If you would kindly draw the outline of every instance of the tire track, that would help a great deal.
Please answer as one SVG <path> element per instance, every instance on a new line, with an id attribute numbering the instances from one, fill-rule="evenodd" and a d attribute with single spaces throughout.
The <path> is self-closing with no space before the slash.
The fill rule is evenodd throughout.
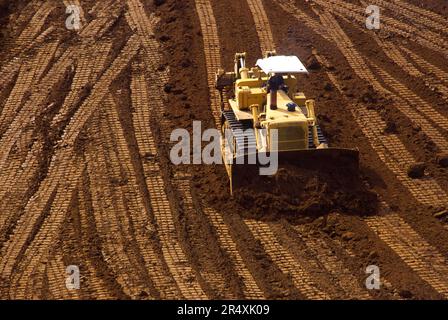
<path id="1" fill-rule="evenodd" d="M 440 37 L 438 35 L 431 32 L 422 32 L 416 28 L 386 16 L 383 13 L 382 18 L 382 28 L 386 31 L 403 37 L 407 39 L 412 39 L 421 45 L 443 54 L 447 51 L 447 45 L 445 41 L 440 41 Z M 312 0 L 324 8 L 331 9 L 332 13 L 342 17 L 348 17 L 353 19 L 362 25 L 365 25 L 365 17 L 364 12 L 368 5 L 367 3 L 361 2 L 362 6 L 357 5 L 339 0 Z"/>
<path id="2" fill-rule="evenodd" d="M 93 83 L 98 77 L 100 72 L 105 69 L 106 60 L 111 51 L 112 43 L 108 41 L 91 47 L 87 45 L 82 51 L 78 57 L 77 65 L 73 79 L 70 91 L 58 113 L 53 119 L 51 124 L 53 128 L 59 123 L 68 120 L 69 116 L 74 110 L 73 110 L 79 102 L 82 97 L 83 90 L 84 90 Z"/>
<path id="3" fill-rule="evenodd" d="M 204 52 L 206 61 L 207 79 L 209 90 L 210 101 L 212 113 L 215 121 L 215 125 L 218 129 L 220 126 L 220 118 L 221 120 L 219 95 L 215 87 L 215 79 L 216 71 L 221 67 L 220 44 L 216 20 L 213 13 L 213 9 L 210 0 L 195 0 L 196 8 L 200 23 L 203 39 Z"/>
<path id="4" fill-rule="evenodd" d="M 313 254 L 323 266 L 328 271 L 338 284 L 344 291 L 347 298 L 367 300 L 371 298 L 366 289 L 360 287 L 358 281 L 354 275 L 345 267 L 343 263 L 323 239 L 313 236 L 307 235 L 306 229 L 301 226 L 295 226 L 294 229 L 297 232 L 295 233 L 308 249 L 313 251 Z"/>
<path id="5" fill-rule="evenodd" d="M 60 141 L 58 149 L 51 162 L 49 172 L 46 179 L 42 182 L 37 192 L 29 201 L 22 216 L 17 224 L 13 235 L 3 249 L 2 259 L 0 263 L 0 274 L 8 278 L 11 274 L 18 258 L 28 249 L 28 254 L 23 257 L 29 260 L 30 254 L 32 257 L 27 272 L 23 273 L 25 279 L 21 279 L 18 295 L 23 296 L 26 283 L 26 277 L 30 277 L 35 265 L 39 264 L 39 261 L 46 258 L 56 236 L 65 217 L 66 210 L 69 202 L 64 197 L 74 190 L 81 171 L 77 170 L 75 164 L 70 164 L 73 159 L 72 149 L 79 133 L 107 92 L 111 83 L 135 55 L 139 47 L 136 39 L 131 37 L 126 46 L 94 87 L 91 94 L 72 119 Z M 50 205 L 50 197 L 56 193 L 55 205 L 49 210 L 49 215 L 45 214 L 46 207 Z M 43 224 L 35 237 L 33 237 L 34 230 Z M 27 248 L 27 244 L 32 239 L 34 240 Z M 33 251 L 29 250 L 38 247 Z M 41 222 L 42 218 L 46 221 Z"/>
<path id="6" fill-rule="evenodd" d="M 238 275 L 241 279 L 244 285 L 243 289 L 244 298 L 249 299 L 258 300 L 266 298 L 263 292 L 259 287 L 254 277 L 249 270 L 246 265 L 238 250 L 238 246 L 231 234 L 229 227 L 223 219 L 220 213 L 205 205 L 203 205 L 203 211 L 210 221 L 216 232 L 220 245 L 229 256 L 233 264 Z"/>
<path id="7" fill-rule="evenodd" d="M 322 292 L 317 288 L 314 280 L 310 275 L 296 259 L 293 255 L 286 250 L 276 239 L 275 235 L 268 224 L 266 223 L 254 220 L 245 220 L 245 223 L 255 237 L 260 241 L 266 252 L 277 265 L 283 273 L 290 276 L 296 288 L 308 299 L 318 300 L 331 299 L 326 293 Z"/>
<path id="8" fill-rule="evenodd" d="M 228 286 L 227 280 L 225 278 L 218 270 L 208 270 L 211 268 L 205 265 L 206 263 L 201 263 L 205 270 L 200 271 L 201 276 L 210 288 L 213 293 L 213 295 L 219 298 L 230 299 L 236 299 L 236 295 Z M 176 173 L 174 185 L 181 197 L 183 213 L 187 216 L 192 217 L 198 216 L 198 208 L 195 207 L 190 183 L 192 178 L 189 174 L 180 173 Z M 210 256 L 206 255 L 204 258 L 210 260 Z"/>
<path id="9" fill-rule="evenodd" d="M 158 93 L 153 93 L 146 89 L 145 75 L 138 73 L 133 76 L 131 86 L 132 102 L 138 116 L 135 117 L 138 124 L 135 128 L 146 127 L 143 131 L 136 130 L 136 137 L 140 151 L 147 160 L 143 162 L 143 166 L 152 209 L 156 226 L 161 243 L 161 249 L 168 268 L 183 297 L 187 299 L 206 299 L 207 297 L 199 284 L 194 271 L 190 265 L 186 256 L 179 242 L 180 241 L 174 223 L 174 213 L 165 190 L 166 186 L 161 175 L 161 168 L 157 157 L 159 157 L 154 136 L 149 126 L 150 121 L 153 117 L 152 114 L 157 113 L 154 105 L 158 104 L 158 100 L 153 100 Z M 171 288 L 173 294 L 177 297 L 178 293 Z M 145 66 L 137 66 L 141 70 Z"/>
<path id="10" fill-rule="evenodd" d="M 319 16 L 324 26 L 326 26 L 334 41 L 341 52 L 346 58 L 348 62 L 356 74 L 361 78 L 369 82 L 378 91 L 390 97 L 395 101 L 394 106 L 411 120 L 421 126 L 423 132 L 443 151 L 448 150 L 448 141 L 429 121 L 436 123 L 441 128 L 445 130 L 448 125 L 446 118 L 441 115 L 408 89 L 383 70 L 377 67 L 374 68 L 384 81 L 390 86 L 396 90 L 401 97 L 397 97 L 381 85 L 369 67 L 366 62 L 355 48 L 352 42 L 341 28 L 336 20 L 327 12 L 316 12 Z M 418 107 L 410 100 L 415 98 L 418 103 Z M 413 108 L 408 104 L 412 102 Z M 419 112 L 414 109 L 418 108 Z M 425 116 L 421 115 L 421 111 Z"/>
<path id="11" fill-rule="evenodd" d="M 443 20 L 442 16 L 435 14 L 431 14 L 427 11 L 419 8 L 409 3 L 405 3 L 401 1 L 393 1 L 373 0 L 371 4 L 378 4 L 384 8 L 388 8 L 391 12 L 400 14 L 402 16 L 412 21 L 414 24 L 419 25 L 424 28 L 431 28 L 433 32 L 444 33 L 448 35 L 447 21 Z"/>
<path id="12" fill-rule="evenodd" d="M 111 167 L 113 165 L 107 155 L 109 152 L 107 143 L 104 139 L 102 128 L 98 125 L 94 125 L 90 129 L 89 135 L 94 139 L 100 139 L 97 143 L 88 147 L 86 151 L 86 155 L 90 185 L 90 190 L 92 198 L 93 212 L 98 233 L 100 239 L 103 258 L 111 269 L 119 284 L 127 296 L 135 299 L 143 291 L 148 293 L 151 289 L 146 285 L 142 275 L 142 271 L 139 267 L 131 248 L 132 244 L 129 233 L 129 220 L 126 216 L 121 197 L 117 195 L 110 185 L 110 177 L 114 177 Z"/>
<path id="13" fill-rule="evenodd" d="M 383 162 L 401 183 L 412 195 L 419 203 L 429 206 L 433 205 L 442 207 L 447 205 L 447 195 L 434 179 L 429 178 L 417 180 L 409 178 L 407 174 L 407 169 L 411 164 L 416 163 L 416 159 L 408 151 L 397 135 L 392 134 L 384 135 L 384 130 L 386 127 L 386 123 L 376 111 L 367 109 L 364 105 L 354 105 L 347 101 L 347 105 L 359 127 L 367 138 L 371 146 Z M 327 76 L 337 89 L 343 96 L 342 86 L 332 73 L 327 72 Z M 316 54 L 315 55 L 322 65 L 329 65 L 325 58 Z"/>
<path id="14" fill-rule="evenodd" d="M 105 288 L 109 287 L 105 284 L 105 280 L 97 275 L 100 271 L 94 264 L 89 254 L 92 243 L 89 242 L 87 238 L 89 234 L 89 223 L 87 203 L 87 199 L 85 193 L 89 186 L 86 176 L 88 172 L 84 171 L 83 177 L 78 186 L 78 193 L 79 215 L 81 229 L 80 232 L 81 234 L 80 245 L 83 250 L 83 262 L 84 268 L 81 272 L 85 281 L 82 282 L 82 286 L 86 285 L 91 297 L 99 300 L 112 299 L 112 297 Z M 94 225 L 95 235 L 98 234 L 96 227 Z"/>
<path id="15" fill-rule="evenodd" d="M 389 213 L 381 216 L 377 216 L 364 219 L 368 225 L 379 237 L 383 241 L 390 246 L 405 263 L 409 266 L 424 280 L 443 296 L 448 297 L 448 281 L 446 276 L 448 273 L 448 260 L 438 252 L 435 248 L 430 245 L 420 236 L 400 217 L 397 214 Z"/>
<path id="16" fill-rule="evenodd" d="M 275 48 L 275 46 L 269 21 L 261 0 L 247 0 L 249 7 L 253 17 L 258 36 L 260 45 L 260 48 L 263 55 L 268 51 L 273 51 Z"/>
<path id="17" fill-rule="evenodd" d="M 2 110 L 0 117 L 0 133 L 5 132 L 18 110 L 19 110 L 26 93 L 29 92 L 30 88 L 38 82 L 49 65 L 54 55 L 59 44 L 59 41 L 55 41 L 41 48 L 36 57 L 27 63 L 23 64 L 20 69 L 19 74 L 14 87 Z"/>
<path id="18" fill-rule="evenodd" d="M 12 52 L 11 56 L 15 56 L 30 45 L 39 33 L 44 25 L 47 19 L 50 14 L 55 8 L 50 1 L 43 1 L 40 6 L 25 28 L 17 39 L 15 43 L 15 48 Z"/>

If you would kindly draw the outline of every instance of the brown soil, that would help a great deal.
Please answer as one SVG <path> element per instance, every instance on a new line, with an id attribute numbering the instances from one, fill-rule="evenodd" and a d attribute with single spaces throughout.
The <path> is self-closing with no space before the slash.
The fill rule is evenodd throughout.
<path id="1" fill-rule="evenodd" d="M 61 1 L 47 1 L 51 9 L 42 25 L 33 17 L 42 1 L 0 1 L 0 71 L 9 66 L 13 75 L 0 78 L 0 115 L 12 112 L 10 121 L 2 120 L 0 131 L 2 186 L 0 190 L 0 299 L 200 299 L 268 298 L 273 299 L 314 299 L 320 297 L 314 290 L 326 293 L 331 299 L 447 299 L 448 216 L 445 205 L 423 203 L 385 162 L 391 159 L 401 165 L 397 154 L 381 156 L 376 147 L 385 141 L 398 141 L 419 165 L 410 184 L 429 181 L 441 188 L 418 187 L 418 194 L 448 193 L 446 154 L 431 137 L 430 133 L 396 105 L 391 97 L 374 89 L 373 84 L 357 76 L 338 43 L 321 37 L 318 30 L 278 6 L 286 1 L 318 25 L 322 24 L 318 14 L 328 10 L 371 71 L 373 77 L 388 90 L 395 90 L 372 65 L 387 72 L 443 117 L 426 119 L 431 127 L 447 140 L 448 132 L 441 127 L 448 114 L 442 92 L 430 88 L 421 78 L 407 74 L 367 32 L 360 32 L 359 22 L 343 19 L 331 10 L 330 1 L 312 6 L 309 2 L 280 0 L 210 1 L 219 42 L 220 68 L 233 69 L 234 52 L 247 52 L 250 66 L 262 55 L 260 32 L 270 28 L 277 53 L 297 55 L 311 70 L 300 80 L 301 90 L 316 100 L 319 122 L 332 147 L 359 149 L 360 168 L 343 170 L 321 165 L 317 169 L 284 165 L 274 177 L 260 179 L 259 175 L 239 177 L 247 183 L 231 198 L 226 170 L 223 165 L 172 165 L 169 159 L 171 130 L 183 127 L 191 132 L 193 121 L 201 121 L 203 130 L 214 127 L 208 83 L 207 46 L 199 19 L 206 17 L 195 6 L 208 1 L 147 0 L 109 1 L 118 8 L 105 18 L 99 1 L 80 0 L 91 36 L 64 29 L 65 9 Z M 431 48 L 391 32 L 378 33 L 400 49 L 406 48 L 448 75 L 443 49 Z M 374 112 L 386 123 L 376 140 L 366 137 L 354 114 L 354 107 Z M 39 78 L 28 77 L 22 65 L 41 54 L 43 64 L 50 44 L 59 40 L 56 52 Z M 65 290 L 65 265 L 80 265 L 82 288 L 76 292 Z M 379 265 L 384 282 L 379 291 L 365 290 L 366 266 Z M 444 0 L 420 1 L 403 1 L 447 17 L 448 8 Z M 263 4 L 269 21 L 257 29 L 250 4 Z M 133 35 L 141 42 L 136 54 L 121 65 L 122 53 Z M 90 48 L 112 46 L 102 63 Z M 387 16 L 412 26 L 413 19 L 394 15 L 391 9 L 383 10 Z M 448 86 L 434 74 L 427 73 L 425 79 Z M 46 30 L 50 32 L 38 44 L 32 41 Z M 66 52 L 71 52 L 65 65 L 56 70 Z M 342 87 L 340 93 L 328 75 L 333 75 Z M 319 64 L 316 54 L 328 59 L 328 65 Z M 68 108 L 61 119 L 52 123 L 63 108 Z M 440 31 L 440 37 L 448 42 L 448 33 Z M 65 136 L 67 130 L 74 136 L 73 141 Z M 32 34 L 16 41 L 23 32 Z M 359 6 L 359 1 L 344 1 Z M 424 33 L 434 27 L 421 28 Z M 398 166 L 406 174 L 408 168 Z"/>

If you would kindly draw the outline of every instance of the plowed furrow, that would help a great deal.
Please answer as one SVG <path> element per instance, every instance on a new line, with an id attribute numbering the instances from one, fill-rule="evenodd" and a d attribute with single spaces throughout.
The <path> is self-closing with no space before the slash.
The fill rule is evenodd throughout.
<path id="1" fill-rule="evenodd" d="M 0 129 L 2 133 L 6 131 L 7 128 L 20 108 L 26 92 L 29 92 L 31 87 L 38 82 L 51 61 L 58 46 L 59 42 L 55 41 L 43 47 L 38 53 L 34 59 L 22 65 L 20 69 L 19 74 L 14 87 L 9 96 L 2 111 L 0 118 Z"/>
<path id="2" fill-rule="evenodd" d="M 291 278 L 297 290 L 303 294 L 308 299 L 313 299 L 319 300 L 331 298 L 326 294 L 318 289 L 314 281 L 310 275 L 291 253 L 284 248 L 278 241 L 275 235 L 268 224 L 263 222 L 251 220 L 246 220 L 245 223 L 251 231 L 255 238 L 259 240 L 263 246 L 266 252 L 277 265 L 283 273 Z"/>
<path id="3" fill-rule="evenodd" d="M 334 278 L 339 286 L 339 287 L 343 289 L 347 298 L 362 299 L 371 299 L 371 298 L 366 289 L 361 288 L 355 276 L 346 268 L 341 260 L 327 244 L 323 239 L 313 236 L 308 236 L 306 230 L 301 226 L 297 226 L 293 228 L 297 231 L 297 235 L 306 246 L 308 250 L 311 250 L 315 256 L 323 266 Z"/>
<path id="4" fill-rule="evenodd" d="M 170 299 L 179 298 L 178 288 L 171 275 L 166 270 L 166 265 L 162 255 L 158 248 L 159 244 L 151 241 L 155 233 L 155 228 L 150 218 L 150 213 L 146 212 L 144 201 L 140 192 L 137 192 L 139 187 L 131 160 L 131 156 L 126 143 L 124 133 L 119 120 L 115 104 L 110 98 L 106 101 L 110 106 L 109 111 L 110 127 L 114 133 L 114 139 L 117 143 L 118 153 L 124 177 L 128 177 L 129 181 L 126 185 L 122 187 L 124 196 L 128 200 L 127 207 L 129 211 L 129 217 L 132 223 L 134 231 L 134 235 L 141 255 L 145 264 L 145 268 L 162 298 Z M 149 121 L 144 125 L 149 126 Z M 141 103 L 138 107 L 142 107 Z"/>
<path id="5" fill-rule="evenodd" d="M 244 297 L 247 299 L 264 299 L 265 295 L 259 287 L 254 277 L 248 269 L 238 250 L 237 244 L 234 240 L 231 234 L 228 226 L 223 219 L 220 213 L 209 207 L 203 205 L 203 211 L 209 219 L 215 230 L 221 246 L 229 256 L 233 264 L 238 275 L 241 279 L 244 285 L 243 289 Z"/>
<path id="6" fill-rule="evenodd" d="M 144 75 L 139 73 L 134 75 L 131 86 L 132 98 L 132 102 L 136 111 L 135 122 L 136 120 L 135 128 L 146 128 L 135 132 L 139 148 L 142 155 L 145 159 L 143 163 L 144 172 L 149 193 L 151 205 L 157 230 L 161 243 L 161 249 L 168 268 L 170 273 L 176 282 L 182 296 L 188 299 L 206 298 L 206 296 L 196 279 L 196 276 L 187 259 L 180 245 L 176 229 L 173 220 L 174 218 L 172 209 L 165 190 L 165 184 L 161 175 L 161 169 L 158 159 L 158 153 L 154 137 L 149 125 L 154 113 L 153 98 L 157 93 L 148 92 Z M 178 295 L 177 290 L 172 287 L 165 294 Z"/>
<path id="7" fill-rule="evenodd" d="M 430 245 L 421 237 L 401 218 L 395 214 L 386 214 L 388 215 L 374 217 L 365 219 L 366 223 L 378 234 L 379 238 L 389 245 L 400 257 L 407 264 L 424 280 L 434 288 L 438 292 L 448 298 L 448 281 L 446 276 L 448 273 L 448 260 L 440 254 L 435 248 Z"/>
<path id="8" fill-rule="evenodd" d="M 263 6 L 262 0 L 247 0 L 250 10 L 254 19 L 255 25 L 258 35 L 260 44 L 260 48 L 263 55 L 268 51 L 274 50 L 275 46 L 268 18 Z"/>

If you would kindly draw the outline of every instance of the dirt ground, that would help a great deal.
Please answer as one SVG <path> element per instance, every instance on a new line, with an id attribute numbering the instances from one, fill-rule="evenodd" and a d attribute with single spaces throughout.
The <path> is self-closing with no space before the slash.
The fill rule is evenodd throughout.
<path id="1" fill-rule="evenodd" d="M 0 182 L 0 299 L 448 299 L 448 169 L 445 162 L 448 151 L 448 27 L 448 7 L 445 0 L 418 1 L 414 0 L 368 1 L 380 8 L 380 30 L 368 30 L 365 25 L 367 3 L 359 0 L 184 0 L 107 0 L 99 2 L 87 0 L 0 1 Z M 269 49 L 281 54 L 298 56 L 311 71 L 299 79 L 300 90 L 316 101 L 319 124 L 332 147 L 359 149 L 360 161 L 359 170 L 311 170 L 286 166 L 266 183 L 255 179 L 234 196 L 230 196 L 228 177 L 223 165 L 173 165 L 169 159 L 172 130 L 182 128 L 192 132 L 194 121 L 201 121 L 202 129 L 214 128 L 219 102 L 213 81 L 217 68 L 232 70 L 235 52 L 247 52 L 250 66 Z M 380 290 L 366 289 L 367 266 L 380 268 Z M 66 288 L 67 266 L 79 269 L 80 289 Z M 69 5 L 79 9 L 80 29 L 74 29 L 66 9 Z M 425 168 L 423 177 L 409 178 L 408 169 L 418 163 Z"/>

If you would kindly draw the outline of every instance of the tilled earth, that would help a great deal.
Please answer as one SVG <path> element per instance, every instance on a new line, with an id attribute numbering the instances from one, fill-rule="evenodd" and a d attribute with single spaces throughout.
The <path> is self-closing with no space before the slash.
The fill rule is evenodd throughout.
<path id="1" fill-rule="evenodd" d="M 134 0 L 0 1 L 0 299 L 440 299 L 448 299 L 448 170 L 446 165 L 448 150 L 448 7 L 445 0 L 368 0 L 315 0 L 311 1 L 279 0 Z M 222 165 L 172 165 L 169 159 L 171 130 L 182 128 L 192 131 L 193 121 L 201 121 L 203 130 L 217 126 L 219 103 L 213 77 L 219 66 L 231 71 L 235 52 L 247 52 L 250 65 L 267 50 L 296 55 L 309 66 L 310 74 L 299 80 L 305 94 L 316 101 L 321 126 L 332 147 L 359 148 L 361 160 L 359 178 L 347 173 L 344 179 L 284 167 L 272 189 L 248 188 L 234 199 L 229 196 L 227 173 Z M 367 30 L 365 8 L 371 4 L 381 7 L 380 30 Z M 367 266 L 379 266 L 381 285 L 379 291 L 366 289 Z M 66 28 L 66 6 L 80 7 L 80 30 Z M 67 266 L 78 266 L 80 274 L 80 289 L 70 291 L 66 286 Z M 417 164 L 426 169 L 419 178 L 409 178 L 408 169 Z M 288 187 L 294 191 L 285 196 L 282 191 Z"/>

